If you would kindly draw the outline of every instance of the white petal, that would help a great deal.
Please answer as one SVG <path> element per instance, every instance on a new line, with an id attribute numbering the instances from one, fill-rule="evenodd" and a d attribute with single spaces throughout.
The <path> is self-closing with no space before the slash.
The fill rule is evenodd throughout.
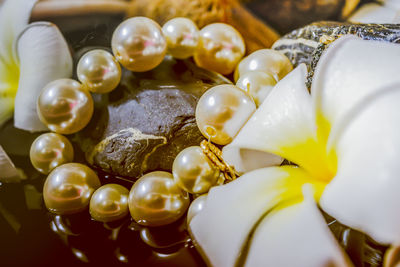
<path id="1" fill-rule="evenodd" d="M 38 0 L 10 0 L 4 2 L 0 7 L 0 65 L 3 58 L 3 63 L 8 65 L 13 63 L 15 59 L 15 52 L 14 43 L 17 37 L 20 33 L 26 26 L 28 24 L 31 12 L 33 7 Z"/>
<path id="2" fill-rule="evenodd" d="M 50 23 L 41 22 L 30 24 L 20 37 L 18 43 L 18 53 L 20 61 L 20 76 L 19 85 L 15 101 L 15 113 L 14 117 L 15 127 L 30 131 L 43 131 L 48 128 L 39 120 L 36 109 L 37 99 L 44 86 L 50 82 L 57 79 L 70 77 L 72 74 L 72 59 L 66 42 L 61 33 L 55 25 Z"/>
<path id="3" fill-rule="evenodd" d="M 296 163 L 311 173 L 319 172 L 319 167 L 314 164 L 322 161 L 315 158 L 321 158 L 321 151 L 317 151 L 318 149 L 316 141 L 315 126 L 312 111 L 311 98 L 305 85 L 306 81 L 307 71 L 305 64 L 299 66 L 278 83 L 269 95 L 241 130 L 231 144 L 224 147 L 223 152 L 223 158 L 240 173 L 244 173 L 259 168 L 280 164 L 282 160 L 278 157 L 268 153 L 273 153 Z"/>
<path id="4" fill-rule="evenodd" d="M 13 95 L 10 95 L 9 88 L 9 84 L 0 80 L 0 126 L 1 128 L 2 124 L 12 117 L 14 106 L 14 99 Z M 2 66 L 0 63 L 0 74 L 2 70 L 1 66 Z"/>
<path id="5" fill-rule="evenodd" d="M 330 125 L 323 125 L 319 120 L 318 125 L 328 129 L 320 129 L 327 135 L 332 128 L 332 132 L 336 131 L 339 126 L 348 116 L 351 109 L 358 103 L 362 102 L 364 98 L 382 88 L 395 83 L 400 82 L 399 68 L 400 48 L 400 44 L 396 44 L 377 41 L 367 41 L 351 35 L 340 38 L 331 44 L 329 48 L 324 52 L 318 63 L 315 71 L 311 90 L 317 116 L 330 123 Z"/>
<path id="6" fill-rule="evenodd" d="M 246 266 L 253 267 L 271 266 L 290 267 L 294 266 L 299 267 L 343 266 L 352 266 L 351 262 L 346 257 L 328 227 L 315 202 L 311 199 L 306 199 L 305 201 L 283 209 L 266 217 L 255 232 L 253 240 L 247 258 Z"/>
<path id="7" fill-rule="evenodd" d="M 356 108 L 353 108 L 348 124 L 344 127 L 335 144 L 335 148 L 338 159 L 338 168 L 336 176 L 324 191 L 320 204 L 326 212 L 344 224 L 368 234 L 378 242 L 386 244 L 393 243 L 400 244 L 400 214 L 399 210 L 400 198 L 400 166 L 399 162 L 400 156 L 400 114 L 399 110 L 400 96 L 400 83 L 377 91 Z"/>
<path id="8" fill-rule="evenodd" d="M 20 181 L 21 177 L 20 174 L 11 160 L 8 156 L 4 150 L 0 145 L 0 182 L 16 182 Z"/>
<path id="9" fill-rule="evenodd" d="M 380 24 L 391 23 L 400 23 L 400 10 L 389 6 L 383 6 L 379 4 L 375 3 L 370 3 L 365 5 L 364 5 L 353 14 L 348 20 L 354 23 L 376 23 Z"/>
<path id="10" fill-rule="evenodd" d="M 193 218 L 190 224 L 190 231 L 196 242 L 204 257 L 213 266 L 234 266 L 240 255 L 248 239 L 250 232 L 260 218 L 283 200 L 287 198 L 298 197 L 302 195 L 301 186 L 305 183 L 309 181 L 306 173 L 299 168 L 291 167 L 270 167 L 247 173 L 229 184 L 212 188 L 209 193 L 207 198 L 205 207 Z"/>

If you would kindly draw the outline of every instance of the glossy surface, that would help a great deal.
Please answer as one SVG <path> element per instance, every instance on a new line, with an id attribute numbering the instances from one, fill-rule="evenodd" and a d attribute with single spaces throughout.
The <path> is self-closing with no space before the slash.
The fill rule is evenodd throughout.
<path id="1" fill-rule="evenodd" d="M 62 134 L 70 134 L 78 132 L 88 124 L 92 116 L 94 107 L 92 98 L 90 94 L 87 90 L 83 89 L 80 83 L 71 79 L 60 79 L 50 83 L 44 88 L 39 97 L 37 107 L 39 118 L 51 131 Z"/>
<path id="2" fill-rule="evenodd" d="M 52 170 L 57 167 L 65 163 L 72 162 L 74 157 L 74 152 L 73 147 L 69 140 L 65 137 L 61 135 L 53 133 L 47 133 L 39 136 L 32 144 L 30 151 L 30 158 L 31 162 L 35 169 L 44 174 L 48 174 Z"/>
<path id="3" fill-rule="evenodd" d="M 100 49 L 96 49 L 88 52 L 82 56 L 78 63 L 77 70 L 77 74 L 78 78 L 85 88 L 92 92 L 97 93 L 107 93 L 115 89 L 118 85 L 121 79 L 121 69 L 119 64 L 115 58 L 108 52 L 104 50 Z"/>
<path id="4" fill-rule="evenodd" d="M 92 218 L 98 221 L 105 222 L 109 222 L 124 218 L 129 213 L 128 206 L 128 202 L 129 190 L 125 187 L 118 184 L 106 184 L 97 189 L 94 193 L 90 201 L 90 208 L 89 210 Z"/>
<path id="5" fill-rule="evenodd" d="M 270 49 L 261 49 L 254 52 L 248 56 L 243 59 L 238 65 L 235 71 L 234 76 L 235 82 L 243 75 L 248 72 L 253 71 L 260 71 L 272 74 L 277 81 L 280 80 L 293 70 L 293 67 L 290 61 L 283 53 Z"/>
<path id="6" fill-rule="evenodd" d="M 198 48 L 196 50 L 194 57 L 196 64 L 201 67 L 218 72 L 225 75 L 231 73 L 244 55 L 245 53 L 245 44 L 242 37 L 238 31 L 231 26 L 223 23 L 214 23 L 208 25 L 201 29 Z"/>
<path id="7" fill-rule="evenodd" d="M 236 84 L 236 86 L 251 95 L 258 108 L 261 104 L 271 91 L 277 82 L 272 74 L 259 71 L 252 71 L 244 74 L 240 77 Z"/>
<path id="8" fill-rule="evenodd" d="M 256 106 L 251 97 L 236 86 L 226 84 L 228 85 L 218 85 L 208 90 L 200 99 L 196 108 L 196 121 L 200 130 L 205 137 L 215 143 L 221 145 L 225 145 L 231 142 L 256 109 Z"/>
<path id="9" fill-rule="evenodd" d="M 137 72 L 142 72 L 150 70 L 154 68 L 161 63 L 166 53 L 167 45 L 165 38 L 159 25 L 154 21 L 145 17 L 133 17 L 122 22 L 113 33 L 111 46 L 115 57 L 123 66 L 132 71 Z"/>
<path id="10" fill-rule="evenodd" d="M 204 194 L 200 196 L 193 200 L 189 207 L 187 215 L 187 225 L 189 225 L 192 220 L 197 214 L 203 210 L 206 204 L 208 194 Z"/>
<path id="11" fill-rule="evenodd" d="M 179 219 L 186 211 L 189 205 L 189 197 L 187 192 L 178 187 L 174 181 L 172 174 L 166 172 L 156 171 L 142 176 L 133 186 L 129 195 L 129 209 L 132 217 L 138 224 L 149 226 L 159 226 L 169 224 Z"/>
<path id="12" fill-rule="evenodd" d="M 188 192 L 192 194 L 200 194 L 208 192 L 210 188 L 216 184 L 220 173 L 218 168 L 216 168 L 213 164 L 203 152 L 200 146 L 193 146 L 185 149 L 180 152 L 175 159 L 172 169 L 173 174 L 175 182 L 183 189 Z"/>
<path id="13" fill-rule="evenodd" d="M 179 17 L 180 18 L 175 18 L 168 21 L 163 25 L 162 30 L 166 39 L 168 48 L 168 53 L 174 57 L 180 59 L 184 59 L 193 56 L 198 44 L 199 35 L 199 31 L 195 23 L 191 20 L 187 18 Z"/>
<path id="14" fill-rule="evenodd" d="M 43 195 L 46 207 L 51 212 L 57 214 L 71 214 L 79 212 L 86 209 L 88 207 L 90 199 L 94 191 L 101 185 L 98 177 L 95 172 L 85 165 L 77 163 L 67 163 L 56 168 L 50 173 L 45 182 L 43 190 Z"/>

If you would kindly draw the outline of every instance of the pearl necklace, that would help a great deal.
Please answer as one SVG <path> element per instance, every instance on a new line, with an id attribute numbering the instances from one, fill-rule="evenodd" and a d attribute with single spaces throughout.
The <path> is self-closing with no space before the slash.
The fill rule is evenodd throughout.
<path id="1" fill-rule="evenodd" d="M 108 222 L 120 219 L 130 214 L 137 223 L 148 226 L 160 226 L 174 222 L 184 215 L 188 209 L 190 202 L 189 194 L 196 196 L 188 211 L 188 222 L 200 211 L 210 188 L 236 178 L 237 174 L 221 157 L 221 151 L 210 142 L 222 145 L 230 143 L 279 79 L 291 71 L 292 66 L 287 58 L 278 52 L 267 49 L 257 51 L 241 61 L 245 51 L 244 39 L 233 27 L 223 23 L 210 24 L 199 31 L 194 22 L 186 18 L 175 18 L 167 22 L 162 28 L 154 21 L 145 17 L 133 17 L 121 23 L 114 32 L 111 45 L 114 56 L 105 50 L 97 49 L 89 51 L 80 58 L 77 68 L 77 76 L 80 82 L 70 79 L 62 79 L 51 82 L 44 88 L 39 97 L 37 107 L 39 118 L 53 133 L 42 134 L 33 142 L 30 152 L 30 158 L 33 165 L 39 172 L 48 175 L 44 186 L 43 195 L 46 206 L 50 212 L 61 215 L 80 212 L 88 207 L 93 220 Z M 201 145 L 186 148 L 177 155 L 173 164 L 172 173 L 157 171 L 146 174 L 137 180 L 130 190 L 118 184 L 101 185 L 97 174 L 87 166 L 79 163 L 72 163 L 74 152 L 71 142 L 61 134 L 73 134 L 83 129 L 89 122 L 93 114 L 94 106 L 90 92 L 102 94 L 112 92 L 121 81 L 121 64 L 127 69 L 134 72 L 143 72 L 151 70 L 161 63 L 167 52 L 178 59 L 185 59 L 193 56 L 195 63 L 201 67 L 224 74 L 230 74 L 236 69 L 235 74 L 236 86 L 230 84 L 220 85 L 211 88 L 199 99 L 196 110 L 196 122 L 201 132 L 208 141 L 203 141 Z"/>

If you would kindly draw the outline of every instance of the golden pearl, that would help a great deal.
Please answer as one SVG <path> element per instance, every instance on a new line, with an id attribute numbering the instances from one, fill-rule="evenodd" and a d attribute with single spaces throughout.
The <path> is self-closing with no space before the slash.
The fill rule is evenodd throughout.
<path id="1" fill-rule="evenodd" d="M 198 197 L 190 204 L 187 215 L 187 225 L 189 225 L 193 218 L 205 208 L 206 203 L 208 194 L 204 194 Z"/>
<path id="2" fill-rule="evenodd" d="M 50 173 L 45 182 L 43 190 L 43 195 L 45 204 L 48 210 L 54 213 L 62 215 L 65 214 L 71 214 L 79 212 L 86 209 L 88 207 L 90 199 L 94 191 L 101 185 L 98 177 L 94 171 L 85 165 L 77 163 L 67 163 L 56 168 Z"/>
<path id="3" fill-rule="evenodd" d="M 175 182 L 171 173 L 159 171 L 146 174 L 136 181 L 131 190 L 129 196 L 129 209 L 132 217 L 138 224 L 149 226 L 159 226 L 169 224 L 179 219 L 186 211 L 189 205 L 189 198 L 188 193 L 181 189 Z"/>
<path id="4" fill-rule="evenodd" d="M 97 189 L 94 193 L 90 201 L 90 208 L 89 210 L 92 218 L 98 221 L 105 222 L 115 221 L 124 217 L 129 213 L 128 206 L 128 202 L 129 190 L 122 186 L 117 184 L 106 184 Z"/>
<path id="5" fill-rule="evenodd" d="M 231 26 L 223 23 L 213 23 L 201 29 L 200 33 L 199 44 L 194 55 L 194 59 L 197 65 L 204 68 L 218 72 L 225 75 L 231 73 L 245 53 L 245 44 L 242 37 L 238 31 Z"/>
<path id="6" fill-rule="evenodd" d="M 253 72 L 248 72 L 241 76 L 235 85 L 252 96 L 258 108 L 264 100 L 269 94 L 277 82 L 272 74 L 259 71 L 251 71 Z"/>
<path id="7" fill-rule="evenodd" d="M 172 19 L 165 23 L 162 29 L 167 42 L 168 52 L 174 57 L 180 59 L 184 59 L 193 56 L 198 44 L 199 35 L 199 31 L 195 23 L 191 20 L 187 18 L 180 17 Z"/>
<path id="8" fill-rule="evenodd" d="M 214 166 L 213 164 L 203 152 L 199 146 L 193 146 L 185 149 L 180 152 L 175 159 L 173 165 L 172 169 L 174 178 L 176 183 L 183 189 L 188 192 L 194 194 L 200 194 L 208 192 L 210 188 L 216 184 L 219 177 L 219 169 Z"/>
<path id="9" fill-rule="evenodd" d="M 39 97 L 37 107 L 39 118 L 51 131 L 62 134 L 70 134 L 78 132 L 88 124 L 92 116 L 94 107 L 93 100 L 90 94 L 87 90 L 83 89 L 80 83 L 71 79 L 60 79 L 50 83 L 44 88 Z"/>
<path id="10" fill-rule="evenodd" d="M 30 158 L 31 162 L 35 169 L 44 174 L 48 174 L 55 168 L 63 164 L 73 161 L 74 153 L 73 147 L 69 140 L 65 137 L 61 135 L 54 133 L 47 133 L 41 135 L 35 139 L 31 146 L 30 153 Z"/>
<path id="11" fill-rule="evenodd" d="M 85 88 L 92 92 L 97 93 L 107 93 L 115 89 L 118 85 L 121 79 L 121 69 L 119 64 L 115 58 L 108 52 L 104 50 L 99 49 L 95 49 L 84 54 L 79 61 L 77 67 L 77 74 L 78 78 Z"/>
<path id="12" fill-rule="evenodd" d="M 219 85 L 211 88 L 202 95 L 198 102 L 196 109 L 196 122 L 202 134 L 213 142 L 220 145 L 225 145 L 231 142 L 256 109 L 256 105 L 250 96 L 234 85 L 227 84 L 223 85 Z"/>
<path id="13" fill-rule="evenodd" d="M 123 66 L 132 71 L 137 72 L 142 72 L 150 70 L 154 68 L 162 62 L 166 53 L 167 47 L 166 41 L 160 26 L 154 21 L 145 17 L 133 17 L 122 22 L 115 30 L 112 37 L 112 49 L 116 58 Z"/>
<path id="14" fill-rule="evenodd" d="M 235 82 L 243 75 L 248 72 L 253 71 L 260 71 L 273 74 L 276 80 L 280 80 L 293 70 L 293 67 L 290 61 L 283 53 L 270 49 L 261 49 L 254 52 L 248 56 L 243 59 L 238 65 L 235 71 L 234 76 Z"/>

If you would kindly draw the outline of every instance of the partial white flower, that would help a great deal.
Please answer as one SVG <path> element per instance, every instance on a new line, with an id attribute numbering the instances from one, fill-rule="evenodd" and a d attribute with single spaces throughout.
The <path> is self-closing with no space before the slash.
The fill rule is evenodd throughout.
<path id="1" fill-rule="evenodd" d="M 365 41 L 353 36 L 345 36 L 332 43 L 317 63 L 310 95 L 305 85 L 307 70 L 302 64 L 280 81 L 267 98 L 242 129 L 233 142 L 224 148 L 223 156 L 228 163 L 241 168 L 246 173 L 235 181 L 223 186 L 213 188 L 209 193 L 203 210 L 193 217 L 190 223 L 190 230 L 204 258 L 213 266 L 348 266 L 352 265 L 329 230 L 318 206 L 342 223 L 369 235 L 378 242 L 384 244 L 400 244 L 400 238 L 400 195 L 397 190 L 400 186 L 400 165 L 398 161 L 400 154 L 400 76 L 398 72 L 398 60 L 400 56 L 400 45 L 373 41 Z M 254 157 L 247 157 L 252 150 L 265 155 L 275 154 L 297 164 L 298 166 L 269 167 L 271 162 L 263 162 Z"/>
<path id="2" fill-rule="evenodd" d="M 384 1 L 369 3 L 364 5 L 355 12 L 348 20 L 354 23 L 377 23 L 381 24 L 392 23 L 400 23 L 400 1 L 396 0 L 382 0 Z"/>
<path id="3" fill-rule="evenodd" d="M 35 23 L 28 25 L 31 11 L 37 0 L 7 0 L 0 7 L 0 125 L 11 117 L 15 108 L 15 113 L 14 122 L 16 127 L 22 129 L 33 132 L 47 130 L 47 127 L 39 121 L 36 111 L 36 104 L 38 95 L 44 86 L 49 82 L 56 79 L 70 77 L 72 73 L 72 58 L 65 39 L 54 24 L 46 23 Z"/>

